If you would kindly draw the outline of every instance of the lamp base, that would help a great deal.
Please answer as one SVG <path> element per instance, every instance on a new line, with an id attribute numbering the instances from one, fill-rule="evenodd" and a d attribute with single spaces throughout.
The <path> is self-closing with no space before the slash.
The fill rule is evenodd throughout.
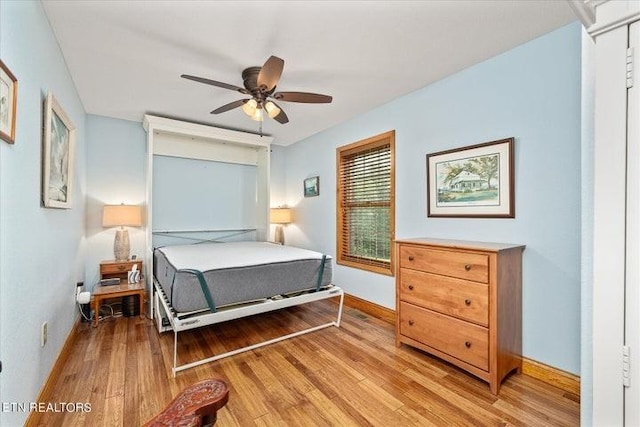
<path id="1" fill-rule="evenodd" d="M 130 253 L 130 247 L 128 230 L 122 229 L 116 231 L 116 234 L 114 244 L 114 253 L 116 261 L 127 261 L 129 257 Z"/>
<path id="2" fill-rule="evenodd" d="M 283 226 L 281 225 L 277 225 L 275 229 L 274 236 L 274 241 L 279 244 L 284 245 L 285 242 L 284 237 L 284 233 Z"/>

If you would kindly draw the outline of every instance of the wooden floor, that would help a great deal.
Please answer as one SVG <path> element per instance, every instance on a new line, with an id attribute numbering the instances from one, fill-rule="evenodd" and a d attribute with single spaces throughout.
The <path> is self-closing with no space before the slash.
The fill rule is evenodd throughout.
<path id="1" fill-rule="evenodd" d="M 199 380 L 213 377 L 225 379 L 230 389 L 229 403 L 219 411 L 217 426 L 452 426 L 579 426 L 579 405 L 577 397 L 524 375 L 512 375 L 504 382 L 498 398 L 491 394 L 487 384 L 446 363 L 407 346 L 395 347 L 393 326 L 345 306 L 342 325 L 325 329 L 178 373 L 175 379 L 171 376 L 173 333 L 159 335 L 150 320 L 131 318 L 106 319 L 95 329 L 83 323 L 72 353 L 50 397 L 51 402 L 87 402 L 92 405 L 90 413 L 45 413 L 39 425 L 54 426 L 137 426 L 156 415 L 183 388 Z M 301 329 L 306 326 L 319 324 L 333 318 L 337 305 L 322 301 L 179 334 L 180 364 Z"/>

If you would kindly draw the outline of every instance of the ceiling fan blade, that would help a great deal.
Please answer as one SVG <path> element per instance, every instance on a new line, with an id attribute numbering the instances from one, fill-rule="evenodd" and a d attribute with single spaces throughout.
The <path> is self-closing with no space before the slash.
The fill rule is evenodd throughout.
<path id="1" fill-rule="evenodd" d="M 246 89 L 233 85 L 205 78 L 183 74 L 182 73 L 181 77 L 186 79 L 191 80 L 202 83 L 215 86 L 226 89 L 237 91 L 247 95 L 248 91 Z"/>
<path id="2" fill-rule="evenodd" d="M 271 102 L 280 110 L 279 114 L 272 118 L 281 124 L 285 124 L 289 122 L 288 116 L 286 114 L 282 108 L 274 102 L 270 101 Z"/>
<path id="3" fill-rule="evenodd" d="M 241 106 L 248 101 L 250 100 L 248 99 L 242 99 L 224 105 L 210 112 L 212 114 L 219 114 L 230 110 Z"/>
<path id="4" fill-rule="evenodd" d="M 275 56 L 271 56 L 265 63 L 262 67 L 259 73 L 257 78 L 257 82 L 258 86 L 262 86 L 266 87 L 267 92 L 271 91 L 278 83 L 280 79 L 283 70 L 284 64 L 284 60 Z"/>
<path id="5" fill-rule="evenodd" d="M 276 92 L 273 96 L 276 100 L 282 101 L 304 103 L 330 103 L 333 101 L 331 96 L 319 94 L 302 92 Z"/>

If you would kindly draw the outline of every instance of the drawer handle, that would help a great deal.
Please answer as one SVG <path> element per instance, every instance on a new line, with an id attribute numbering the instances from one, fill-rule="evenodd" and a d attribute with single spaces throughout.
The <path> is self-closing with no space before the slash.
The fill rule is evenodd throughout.
<path id="1" fill-rule="evenodd" d="M 409 256 L 408 259 L 409 261 L 413 261 L 414 259 L 414 257 L 413 256 Z"/>
<path id="2" fill-rule="evenodd" d="M 465 299 L 465 305 L 470 306 L 471 304 L 471 300 L 469 299 Z"/>
<path id="3" fill-rule="evenodd" d="M 410 326 L 414 325 L 414 321 L 413 320 L 409 320 L 408 323 Z"/>
<path id="4" fill-rule="evenodd" d="M 415 289 L 414 288 L 414 286 L 412 285 L 408 285 L 408 289 L 411 290 Z"/>
<path id="5" fill-rule="evenodd" d="M 118 268 L 118 270 L 122 271 L 126 270 L 127 267 L 124 265 L 120 265 L 116 268 Z"/>
<path id="6" fill-rule="evenodd" d="M 465 343 L 465 347 L 468 348 L 470 348 L 472 343 L 470 341 L 466 341 Z"/>
<path id="7" fill-rule="evenodd" d="M 466 264 L 464 267 L 466 271 L 469 271 L 471 269 L 471 265 L 470 264 Z"/>

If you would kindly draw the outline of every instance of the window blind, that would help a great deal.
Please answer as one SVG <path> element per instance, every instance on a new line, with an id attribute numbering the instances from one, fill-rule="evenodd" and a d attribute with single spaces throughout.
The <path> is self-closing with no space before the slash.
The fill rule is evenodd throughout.
<path id="1" fill-rule="evenodd" d="M 353 149 L 345 150 L 339 153 L 338 182 L 339 205 L 338 244 L 339 260 L 390 270 L 391 254 L 391 242 L 393 238 L 392 216 L 393 196 L 391 138 L 385 138 Z"/>

